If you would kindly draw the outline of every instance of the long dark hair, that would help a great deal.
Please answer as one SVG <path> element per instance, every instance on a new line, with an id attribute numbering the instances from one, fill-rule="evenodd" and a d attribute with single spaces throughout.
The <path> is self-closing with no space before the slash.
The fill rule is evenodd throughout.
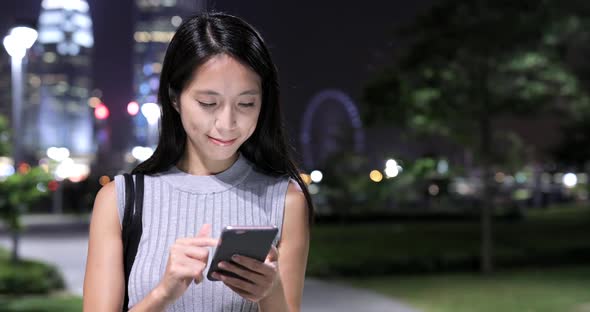
<path id="1" fill-rule="evenodd" d="M 240 148 L 240 153 L 256 166 L 258 170 L 273 176 L 288 176 L 297 182 L 305 195 L 308 207 L 309 223 L 313 220 L 313 205 L 310 195 L 290 154 L 290 147 L 286 140 L 279 100 L 279 88 L 277 71 L 270 54 L 260 34 L 250 25 L 240 18 L 223 13 L 204 13 L 186 19 L 178 28 L 167 49 L 161 72 L 158 98 L 162 111 L 159 143 L 153 155 L 134 169 L 132 173 L 152 174 L 165 171 L 178 162 L 184 151 L 186 140 L 186 133 L 182 125 L 179 113 L 173 108 L 172 99 L 178 100 L 182 90 L 188 85 L 196 68 L 212 57 L 221 54 L 227 54 L 247 65 L 261 77 L 262 89 L 262 105 L 256 128 L 253 134 Z"/>

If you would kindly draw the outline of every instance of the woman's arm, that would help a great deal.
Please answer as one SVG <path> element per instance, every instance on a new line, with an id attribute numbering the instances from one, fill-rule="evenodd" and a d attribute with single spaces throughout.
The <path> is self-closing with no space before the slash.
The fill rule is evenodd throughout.
<path id="1" fill-rule="evenodd" d="M 225 285 L 247 300 L 258 303 L 259 310 L 263 312 L 284 312 L 288 311 L 295 312 L 300 311 L 305 271 L 309 246 L 309 227 L 307 223 L 307 208 L 305 198 L 302 192 L 295 185 L 289 185 L 287 193 L 281 239 L 278 249 L 273 246 L 264 263 L 254 259 L 242 256 L 232 257 L 232 262 L 223 261 L 219 264 L 220 268 L 234 273 L 242 277 L 242 279 L 219 273 L 213 273 L 213 276 L 223 281 Z M 238 265 L 231 263 L 235 261 Z"/>
<path id="2" fill-rule="evenodd" d="M 115 185 L 113 181 L 100 190 L 96 198 L 91 220 L 88 252 L 83 293 L 83 303 L 84 311 L 110 311 L 117 312 L 121 311 L 125 289 L 121 228 L 117 208 Z M 209 252 L 207 247 L 216 245 L 218 241 L 209 237 L 210 225 L 204 225 L 196 237 L 178 239 L 172 247 L 170 252 L 166 270 L 162 281 L 145 297 L 130 310 L 135 311 L 163 311 L 167 305 L 175 301 L 186 289 L 193 282 L 199 284 L 202 280 L 203 271 L 207 263 Z"/>
<path id="3" fill-rule="evenodd" d="M 124 278 L 121 228 L 118 215 L 115 185 L 114 181 L 102 188 L 98 193 L 95 200 L 90 226 L 87 261 L 83 292 L 83 303 L 84 311 L 121 311 L 124 293 Z"/>
<path id="4" fill-rule="evenodd" d="M 284 216 L 281 239 L 278 249 L 279 250 L 278 267 L 280 276 L 278 285 L 274 288 L 273 292 L 259 302 L 259 308 L 262 312 L 271 311 L 284 311 L 285 303 L 289 312 L 297 312 L 301 310 L 301 304 L 309 247 L 309 237 L 308 210 L 307 203 L 304 195 L 297 185 L 290 183 L 286 197 Z"/>

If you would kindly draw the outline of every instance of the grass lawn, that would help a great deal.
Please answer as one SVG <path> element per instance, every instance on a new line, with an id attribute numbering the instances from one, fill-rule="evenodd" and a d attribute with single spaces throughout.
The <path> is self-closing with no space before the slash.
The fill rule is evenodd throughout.
<path id="1" fill-rule="evenodd" d="M 477 270 L 480 250 L 480 226 L 478 220 L 468 221 L 439 222 L 433 221 L 388 222 L 361 224 L 318 224 L 312 228 L 309 260 L 307 275 L 319 277 L 384 275 L 413 272 L 462 271 Z M 578 259 L 590 259 L 590 207 L 567 206 L 533 211 L 525 219 L 512 221 L 500 220 L 494 223 L 494 253 L 496 262 L 501 266 L 519 266 L 531 264 L 584 263 Z"/>
<path id="2" fill-rule="evenodd" d="M 57 294 L 50 296 L 26 296 L 15 298 L 17 297 L 0 297 L 0 303 L 1 311 L 6 312 L 36 312 L 40 311 L 53 312 L 77 312 L 82 311 L 82 298 L 76 296 Z"/>
<path id="3" fill-rule="evenodd" d="M 439 274 L 408 276 L 391 276 L 376 278 L 345 280 L 345 281 L 359 287 L 371 289 L 392 297 L 427 312 L 532 312 L 590 312 L 590 266 L 543 269 L 527 269 L 502 271 L 489 276 L 483 276 L 476 274 Z"/>
<path id="4" fill-rule="evenodd" d="M 374 290 L 399 300 L 427 312 L 590 312 L 590 260 L 590 211 L 590 206 L 564 206 L 540 210 L 531 210 L 523 220 L 497 220 L 494 224 L 494 256 L 498 269 L 493 275 L 483 276 L 478 273 L 480 238 L 478 221 L 393 221 L 359 224 L 317 224 L 312 231 L 307 275 L 344 281 L 355 286 Z"/>

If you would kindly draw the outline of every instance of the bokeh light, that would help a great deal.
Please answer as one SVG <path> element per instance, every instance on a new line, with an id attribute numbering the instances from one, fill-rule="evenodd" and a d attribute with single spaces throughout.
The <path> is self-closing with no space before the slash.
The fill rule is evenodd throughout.
<path id="1" fill-rule="evenodd" d="M 399 175 L 400 172 L 402 172 L 402 168 L 395 159 L 388 159 L 386 162 L 385 166 L 385 170 L 384 170 L 386 178 L 393 178 Z"/>
<path id="2" fill-rule="evenodd" d="M 389 166 L 385 168 L 385 173 L 387 178 L 391 178 L 396 177 L 399 173 L 399 166 L 395 165 L 397 166 Z"/>
<path id="3" fill-rule="evenodd" d="M 157 103 L 146 103 L 142 105 L 140 109 L 142 114 L 147 120 L 149 124 L 153 125 L 157 124 L 158 121 L 160 117 L 160 109 Z"/>
<path id="4" fill-rule="evenodd" d="M 434 184 L 432 184 L 428 187 L 428 191 L 431 196 L 435 196 L 439 194 L 440 189 L 439 189 L 438 185 Z"/>
<path id="5" fill-rule="evenodd" d="M 577 185 L 578 181 L 577 176 L 573 173 L 566 173 L 563 177 L 563 183 L 566 187 L 571 188 L 575 187 Z"/>
<path id="6" fill-rule="evenodd" d="M 171 24 L 175 27 L 179 27 L 182 22 L 182 18 L 179 16 L 173 16 L 171 19 Z"/>
<path id="7" fill-rule="evenodd" d="M 14 174 L 15 172 L 15 168 L 14 168 L 12 159 L 7 157 L 0 157 L 0 181 L 3 181 L 8 177 Z"/>
<path id="8" fill-rule="evenodd" d="M 305 173 L 301 173 L 300 176 L 303 181 L 306 185 L 310 185 L 312 181 L 310 175 Z"/>
<path id="9" fill-rule="evenodd" d="M 140 109 L 138 103 L 134 101 L 132 101 L 128 103 L 127 107 L 127 111 L 129 115 L 134 116 L 138 114 Z"/>
<path id="10" fill-rule="evenodd" d="M 95 111 L 94 112 L 96 119 L 103 120 L 107 119 L 109 117 L 110 113 L 107 107 L 102 103 L 101 103 L 95 107 Z"/>
<path id="11" fill-rule="evenodd" d="M 101 176 L 99 179 L 99 183 L 102 187 L 103 186 L 107 184 L 111 181 L 110 177 L 109 177 L 105 175 L 106 176 Z"/>
<path id="12" fill-rule="evenodd" d="M 151 157 L 153 153 L 153 149 L 149 147 L 145 147 L 137 146 L 132 149 L 132 156 L 136 159 L 140 161 L 144 161 Z"/>
<path id="13" fill-rule="evenodd" d="M 442 175 L 444 175 L 447 173 L 448 173 L 449 168 L 449 164 L 447 160 L 443 159 L 442 159 L 438 161 L 437 166 L 437 172 Z"/>
<path id="14" fill-rule="evenodd" d="M 42 183 L 38 183 L 36 186 L 36 188 L 38 191 L 43 193 L 47 191 L 48 188 L 47 185 L 46 185 Z"/>
<path id="15" fill-rule="evenodd" d="M 496 173 L 494 178 L 497 183 L 503 183 L 505 179 L 505 174 L 502 172 L 498 172 Z"/>
<path id="16" fill-rule="evenodd" d="M 386 168 L 391 167 L 396 167 L 398 165 L 396 160 L 392 159 L 388 159 L 386 162 Z"/>
<path id="17" fill-rule="evenodd" d="M 311 179 L 314 183 L 318 183 L 322 181 L 323 177 L 323 176 L 322 172 L 318 170 L 313 170 L 310 175 Z"/>
<path id="18" fill-rule="evenodd" d="M 308 189 L 310 194 L 313 195 L 314 195 L 318 194 L 320 189 L 318 185 L 316 184 L 313 184 L 309 185 Z"/>
<path id="19" fill-rule="evenodd" d="M 17 170 L 20 174 L 28 174 L 31 169 L 30 165 L 26 163 L 20 163 Z"/>
<path id="20" fill-rule="evenodd" d="M 383 176 L 381 172 L 377 170 L 372 170 L 370 173 L 370 178 L 372 181 L 377 183 L 382 181 L 383 180 Z"/>
<path id="21" fill-rule="evenodd" d="M 49 158 L 55 161 L 60 162 L 64 160 L 70 156 L 70 152 L 68 148 L 62 147 L 61 148 L 55 147 L 51 147 L 49 148 L 48 148 L 46 153 Z"/>
<path id="22" fill-rule="evenodd" d="M 96 108 L 100 103 L 101 105 L 101 100 L 97 97 L 90 97 L 88 101 L 88 105 L 93 108 Z"/>
<path id="23" fill-rule="evenodd" d="M 57 190 L 59 187 L 59 182 L 55 181 L 56 180 L 51 180 L 53 181 L 48 182 L 48 186 L 47 186 L 49 190 L 53 192 L 57 191 Z"/>

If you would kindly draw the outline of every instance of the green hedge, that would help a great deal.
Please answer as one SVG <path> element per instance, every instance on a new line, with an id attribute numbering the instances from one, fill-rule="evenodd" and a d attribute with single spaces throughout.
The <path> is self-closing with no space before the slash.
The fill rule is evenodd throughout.
<path id="1" fill-rule="evenodd" d="M 445 221 L 421 220 L 402 221 L 395 222 L 315 224 L 312 229 L 307 272 L 307 276 L 324 277 L 355 277 L 378 276 L 390 274 L 465 271 L 476 271 L 479 267 L 480 237 L 480 224 L 476 221 Z M 590 259 L 590 207 L 558 207 L 554 209 L 531 211 L 521 220 L 497 220 L 494 225 L 494 260 L 498 267 L 517 267 L 533 265 L 543 265 L 587 263 Z"/>
<path id="2" fill-rule="evenodd" d="M 39 262 L 26 260 L 13 264 L 7 259 L 0 258 L 0 294 L 6 295 L 41 294 L 47 294 L 53 291 L 64 289 L 65 285 L 64 281 L 59 271 L 54 266 Z"/>

